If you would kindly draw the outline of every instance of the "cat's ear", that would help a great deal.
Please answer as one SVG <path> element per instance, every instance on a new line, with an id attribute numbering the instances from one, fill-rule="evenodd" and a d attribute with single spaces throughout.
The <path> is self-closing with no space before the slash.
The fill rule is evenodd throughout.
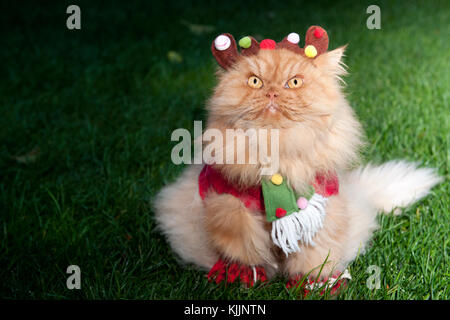
<path id="1" fill-rule="evenodd" d="M 345 50 L 347 46 L 347 44 L 331 51 L 325 52 L 320 55 L 315 59 L 314 64 L 321 69 L 325 71 L 333 74 L 339 76 L 347 74 L 346 67 L 343 62 L 343 58 Z"/>
<path id="2" fill-rule="evenodd" d="M 225 69 L 229 69 L 234 63 L 238 58 L 239 54 L 237 48 L 236 42 L 233 36 L 228 33 L 224 33 L 215 38 L 216 39 L 212 42 L 211 49 L 213 55 L 220 66 Z"/>
<path id="3" fill-rule="evenodd" d="M 312 26 L 308 28 L 305 39 L 305 44 L 304 53 L 306 57 L 310 58 L 314 65 L 327 72 L 329 72 L 337 76 L 345 75 L 346 73 L 345 65 L 343 64 L 342 60 L 346 46 L 343 46 L 331 51 L 327 51 L 329 42 L 328 34 L 324 29 L 319 26 Z"/>

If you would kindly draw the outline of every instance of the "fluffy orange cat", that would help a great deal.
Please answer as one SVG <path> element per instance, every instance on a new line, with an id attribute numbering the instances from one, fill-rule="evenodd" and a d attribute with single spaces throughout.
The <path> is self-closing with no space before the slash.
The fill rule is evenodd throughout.
<path id="1" fill-rule="evenodd" d="M 428 194 L 430 189 L 441 180 L 433 170 L 401 161 L 392 161 L 379 166 L 357 167 L 359 160 L 359 150 L 362 145 L 362 129 L 342 91 L 342 77 L 346 72 L 342 62 L 345 46 L 327 52 L 328 36 L 322 28 L 313 26 L 307 31 L 304 49 L 298 46 L 298 35 L 292 34 L 279 43 L 267 39 L 259 43 L 251 37 L 242 40 L 241 53 L 237 51 L 236 44 L 231 35 L 225 34 L 214 42 L 211 50 L 222 68 L 218 73 L 218 83 L 207 105 L 208 114 L 207 129 L 217 128 L 225 135 L 225 129 L 277 129 L 279 133 L 279 161 L 278 172 L 295 194 L 304 192 L 319 175 L 328 176 L 334 174 L 338 183 L 334 192 L 327 197 L 323 220 L 310 242 L 298 242 L 299 249 L 288 254 L 275 244 L 271 236 L 271 222 L 267 221 L 263 208 L 247 206 L 240 197 L 232 192 L 222 192 L 211 188 L 202 196 L 199 191 L 199 178 L 206 165 L 190 165 L 174 183 L 164 188 L 156 197 L 154 205 L 157 222 L 173 249 L 182 260 L 208 270 L 217 281 L 239 277 L 242 281 L 265 280 L 280 271 L 293 280 L 311 272 L 311 277 L 323 277 L 342 272 L 355 257 L 363 252 L 376 226 L 376 212 L 388 213 L 399 207 L 406 207 Z M 270 181 L 271 176 L 261 175 L 262 163 L 252 164 L 211 164 L 211 170 L 236 191 L 259 190 L 263 181 Z M 224 150 L 236 141 L 225 141 Z"/>

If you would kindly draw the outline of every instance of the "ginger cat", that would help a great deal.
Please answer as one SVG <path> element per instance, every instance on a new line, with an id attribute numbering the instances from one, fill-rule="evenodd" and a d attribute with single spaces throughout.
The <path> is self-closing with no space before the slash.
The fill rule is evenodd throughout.
<path id="1" fill-rule="evenodd" d="M 219 191 L 212 187 L 200 193 L 199 177 L 204 171 L 205 165 L 190 165 L 174 183 L 162 189 L 154 202 L 156 218 L 160 229 L 166 236 L 172 248 L 182 260 L 208 270 L 212 268 L 210 275 L 218 282 L 228 276 L 228 281 L 238 277 L 245 282 L 263 281 L 280 271 L 293 279 L 310 272 L 312 277 L 316 277 L 322 265 L 321 278 L 344 271 L 347 265 L 364 249 L 377 225 L 375 216 L 379 212 L 388 213 L 398 207 L 405 207 L 424 197 L 440 179 L 433 169 L 418 168 L 413 164 L 402 161 L 392 161 L 379 166 L 356 167 L 359 161 L 359 150 L 362 145 L 362 129 L 342 90 L 343 83 L 341 77 L 347 73 L 342 62 L 345 46 L 328 52 L 328 36 L 322 28 L 314 26 L 307 31 L 304 49 L 298 46 L 298 35 L 291 34 L 278 44 L 268 38 L 260 43 L 250 37 L 240 40 L 241 54 L 232 36 L 226 33 L 212 43 L 212 51 L 222 70 L 218 71 L 218 83 L 207 105 L 208 114 L 207 129 L 217 128 L 225 135 L 225 129 L 277 129 L 279 133 L 279 165 L 277 171 L 295 193 L 301 193 L 321 174 L 333 173 L 338 181 L 335 192 L 327 195 L 323 218 L 310 243 L 297 242 L 300 250 L 286 254 L 271 240 L 271 224 L 265 217 L 264 208 L 247 206 L 234 192 L 259 189 L 263 180 L 270 180 L 270 176 L 261 175 L 262 164 L 225 164 L 215 163 L 209 166 L 219 178 L 221 185 L 227 185 L 228 191 Z M 225 140 L 224 150 L 234 142 Z"/>

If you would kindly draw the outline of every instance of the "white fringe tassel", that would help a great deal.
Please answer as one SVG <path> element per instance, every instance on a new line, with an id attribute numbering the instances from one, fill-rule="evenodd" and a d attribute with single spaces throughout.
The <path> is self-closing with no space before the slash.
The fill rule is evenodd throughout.
<path id="1" fill-rule="evenodd" d="M 295 252 L 300 252 L 299 241 L 306 245 L 315 245 L 312 239 L 314 237 L 318 230 L 322 228 L 325 215 L 325 206 L 328 199 L 316 193 L 315 193 L 309 201 L 308 206 L 304 209 L 277 220 L 272 223 L 272 233 L 271 233 L 274 244 L 281 248 L 286 255 Z"/>

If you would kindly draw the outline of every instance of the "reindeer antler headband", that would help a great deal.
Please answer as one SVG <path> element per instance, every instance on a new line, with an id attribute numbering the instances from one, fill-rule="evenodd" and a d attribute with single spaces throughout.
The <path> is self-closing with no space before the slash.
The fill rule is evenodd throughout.
<path id="1" fill-rule="evenodd" d="M 280 48 L 284 48 L 312 59 L 327 51 L 329 39 L 325 30 L 318 26 L 311 26 L 307 31 L 305 39 L 305 47 L 301 48 L 298 44 L 300 40 L 298 33 L 291 33 L 280 42 L 276 43 L 273 39 L 265 39 L 258 43 L 253 37 L 247 36 L 240 39 L 238 44 L 241 48 L 241 53 L 238 52 L 236 42 L 231 34 L 225 33 L 218 36 L 213 42 L 211 48 L 213 54 L 220 66 L 226 69 L 230 68 L 237 60 L 239 55 L 248 56 L 256 54 L 261 50 L 274 50 Z"/>

